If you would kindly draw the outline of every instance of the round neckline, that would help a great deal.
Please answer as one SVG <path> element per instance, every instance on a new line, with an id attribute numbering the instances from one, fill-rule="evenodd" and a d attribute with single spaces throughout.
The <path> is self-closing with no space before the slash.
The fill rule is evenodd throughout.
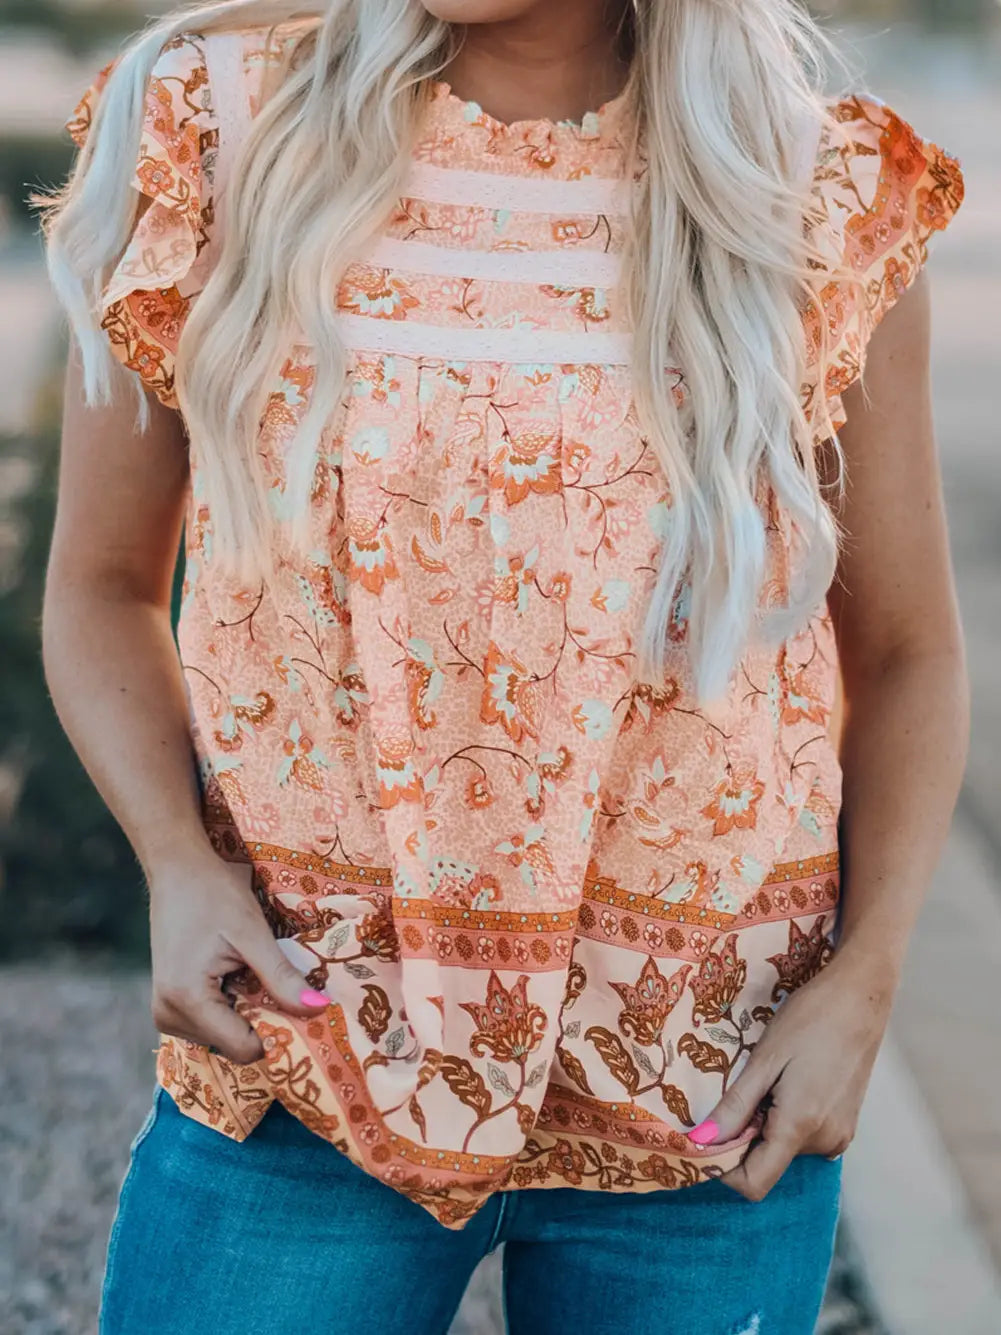
<path id="1" fill-rule="evenodd" d="M 489 113 L 475 100 L 461 98 L 443 77 L 430 80 L 434 97 L 450 108 L 467 124 L 486 127 L 494 137 L 523 138 L 528 134 L 541 131 L 551 136 L 563 134 L 586 140 L 601 138 L 625 107 L 627 99 L 627 87 L 595 108 L 585 112 L 580 120 L 531 117 L 505 121 Z"/>

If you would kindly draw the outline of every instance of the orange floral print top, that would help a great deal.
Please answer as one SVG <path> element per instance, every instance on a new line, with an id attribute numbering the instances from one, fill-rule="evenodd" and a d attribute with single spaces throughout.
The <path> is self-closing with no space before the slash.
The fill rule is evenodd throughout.
<path id="1" fill-rule="evenodd" d="M 265 1057 L 241 1066 L 194 1042 L 161 1034 L 156 1075 L 184 1113 L 238 1141 L 248 1136 L 274 1098 L 359 1165 L 458 1228 L 497 1190 L 569 1185 L 612 1192 L 680 1188 L 733 1168 L 758 1130 L 700 1149 L 684 1133 L 707 1115 L 783 1001 L 831 959 L 838 901 L 839 762 L 830 722 L 838 669 L 827 607 L 778 649 L 750 648 L 718 705 L 698 707 L 686 658 L 686 589 L 674 604 L 666 681 L 638 680 L 634 655 L 669 506 L 665 482 L 637 427 L 628 378 L 629 334 L 617 285 L 626 181 L 621 95 L 576 123 L 534 119 L 505 124 L 435 82 L 413 150 L 410 182 L 374 243 L 340 281 L 337 316 L 350 355 L 345 417 L 322 442 L 312 495 L 313 544 L 307 559 L 282 559 L 274 587 L 239 589 L 218 574 L 193 440 L 179 643 L 202 782 L 204 823 L 223 858 L 252 864 L 256 894 L 286 954 L 331 1001 L 315 1019 L 285 1015 L 248 969 L 237 976 L 237 1008 L 264 1041 Z M 237 88 L 212 88 L 203 37 L 189 33 L 164 46 L 151 78 L 133 186 L 151 202 L 107 288 L 103 324 L 115 353 L 164 403 L 175 404 L 173 366 L 180 330 L 210 262 L 222 93 L 255 114 L 269 52 L 263 28 L 238 34 Z M 825 386 L 836 427 L 845 423 L 839 396 L 860 373 L 870 332 L 924 264 L 929 236 L 945 227 L 963 199 L 960 166 L 878 101 L 860 95 L 837 103 L 845 141 L 819 143 L 811 188 L 863 284 L 861 294 L 832 284 L 823 294 L 836 352 Z M 316 368 L 308 345 L 290 341 L 260 425 L 278 536 L 286 522 L 283 450 L 308 403 Z M 770 525 L 771 593 L 781 597 L 789 574 L 789 526 L 777 510 Z M 106 73 L 101 72 L 68 124 L 83 144 Z"/>

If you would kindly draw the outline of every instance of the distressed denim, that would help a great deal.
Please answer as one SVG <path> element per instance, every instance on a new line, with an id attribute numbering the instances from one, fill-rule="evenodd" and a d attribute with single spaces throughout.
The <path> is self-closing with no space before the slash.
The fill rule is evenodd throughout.
<path id="1" fill-rule="evenodd" d="M 716 1179 L 681 1189 L 615 1194 L 563 1187 L 499 1193 L 460 1231 L 447 1230 L 422 1208 L 365 1173 L 275 1102 L 247 1139 L 239 1143 L 183 1115 L 159 1084 L 148 1114 L 132 1143 L 108 1244 L 99 1335 L 445 1335 L 477 1262 L 503 1242 L 504 1304 L 509 1335 L 812 1335 L 822 1301 L 840 1206 L 841 1160 L 799 1155 L 763 1201 L 752 1203 Z"/>

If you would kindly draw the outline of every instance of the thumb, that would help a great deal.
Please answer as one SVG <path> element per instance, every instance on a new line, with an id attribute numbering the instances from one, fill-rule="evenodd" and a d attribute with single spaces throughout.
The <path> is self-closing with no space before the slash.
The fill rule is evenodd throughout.
<path id="1" fill-rule="evenodd" d="M 332 1002 L 328 997 L 312 988 L 306 978 L 287 958 L 263 921 L 260 931 L 255 931 L 240 942 L 238 948 L 241 956 L 282 1010 L 295 1015 L 315 1015 Z"/>
<path id="2" fill-rule="evenodd" d="M 699 1145 L 723 1143 L 736 1138 L 758 1113 L 759 1106 L 775 1082 L 779 1073 L 765 1055 L 754 1050 L 740 1073 L 704 1120 L 687 1133 L 689 1139 Z"/>

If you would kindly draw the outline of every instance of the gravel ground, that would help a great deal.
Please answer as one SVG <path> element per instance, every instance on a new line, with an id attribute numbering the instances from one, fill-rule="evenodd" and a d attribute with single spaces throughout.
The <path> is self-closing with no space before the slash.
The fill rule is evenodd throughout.
<path id="1" fill-rule="evenodd" d="M 146 1114 L 153 1091 L 153 1051 L 157 1042 L 149 1011 L 149 980 L 144 972 L 86 969 L 69 959 L 0 969 L 0 1048 L 3 1076 L 0 1110 L 0 1326 L 3 1335 L 93 1335 L 107 1238 L 131 1141 Z M 848 1237 L 842 1229 L 819 1335 L 883 1335 L 866 1311 L 867 1303 L 858 1266 L 852 1261 Z M 497 1256 L 481 1265 L 451 1335 L 498 1335 L 500 1329 L 496 1296 Z"/>

